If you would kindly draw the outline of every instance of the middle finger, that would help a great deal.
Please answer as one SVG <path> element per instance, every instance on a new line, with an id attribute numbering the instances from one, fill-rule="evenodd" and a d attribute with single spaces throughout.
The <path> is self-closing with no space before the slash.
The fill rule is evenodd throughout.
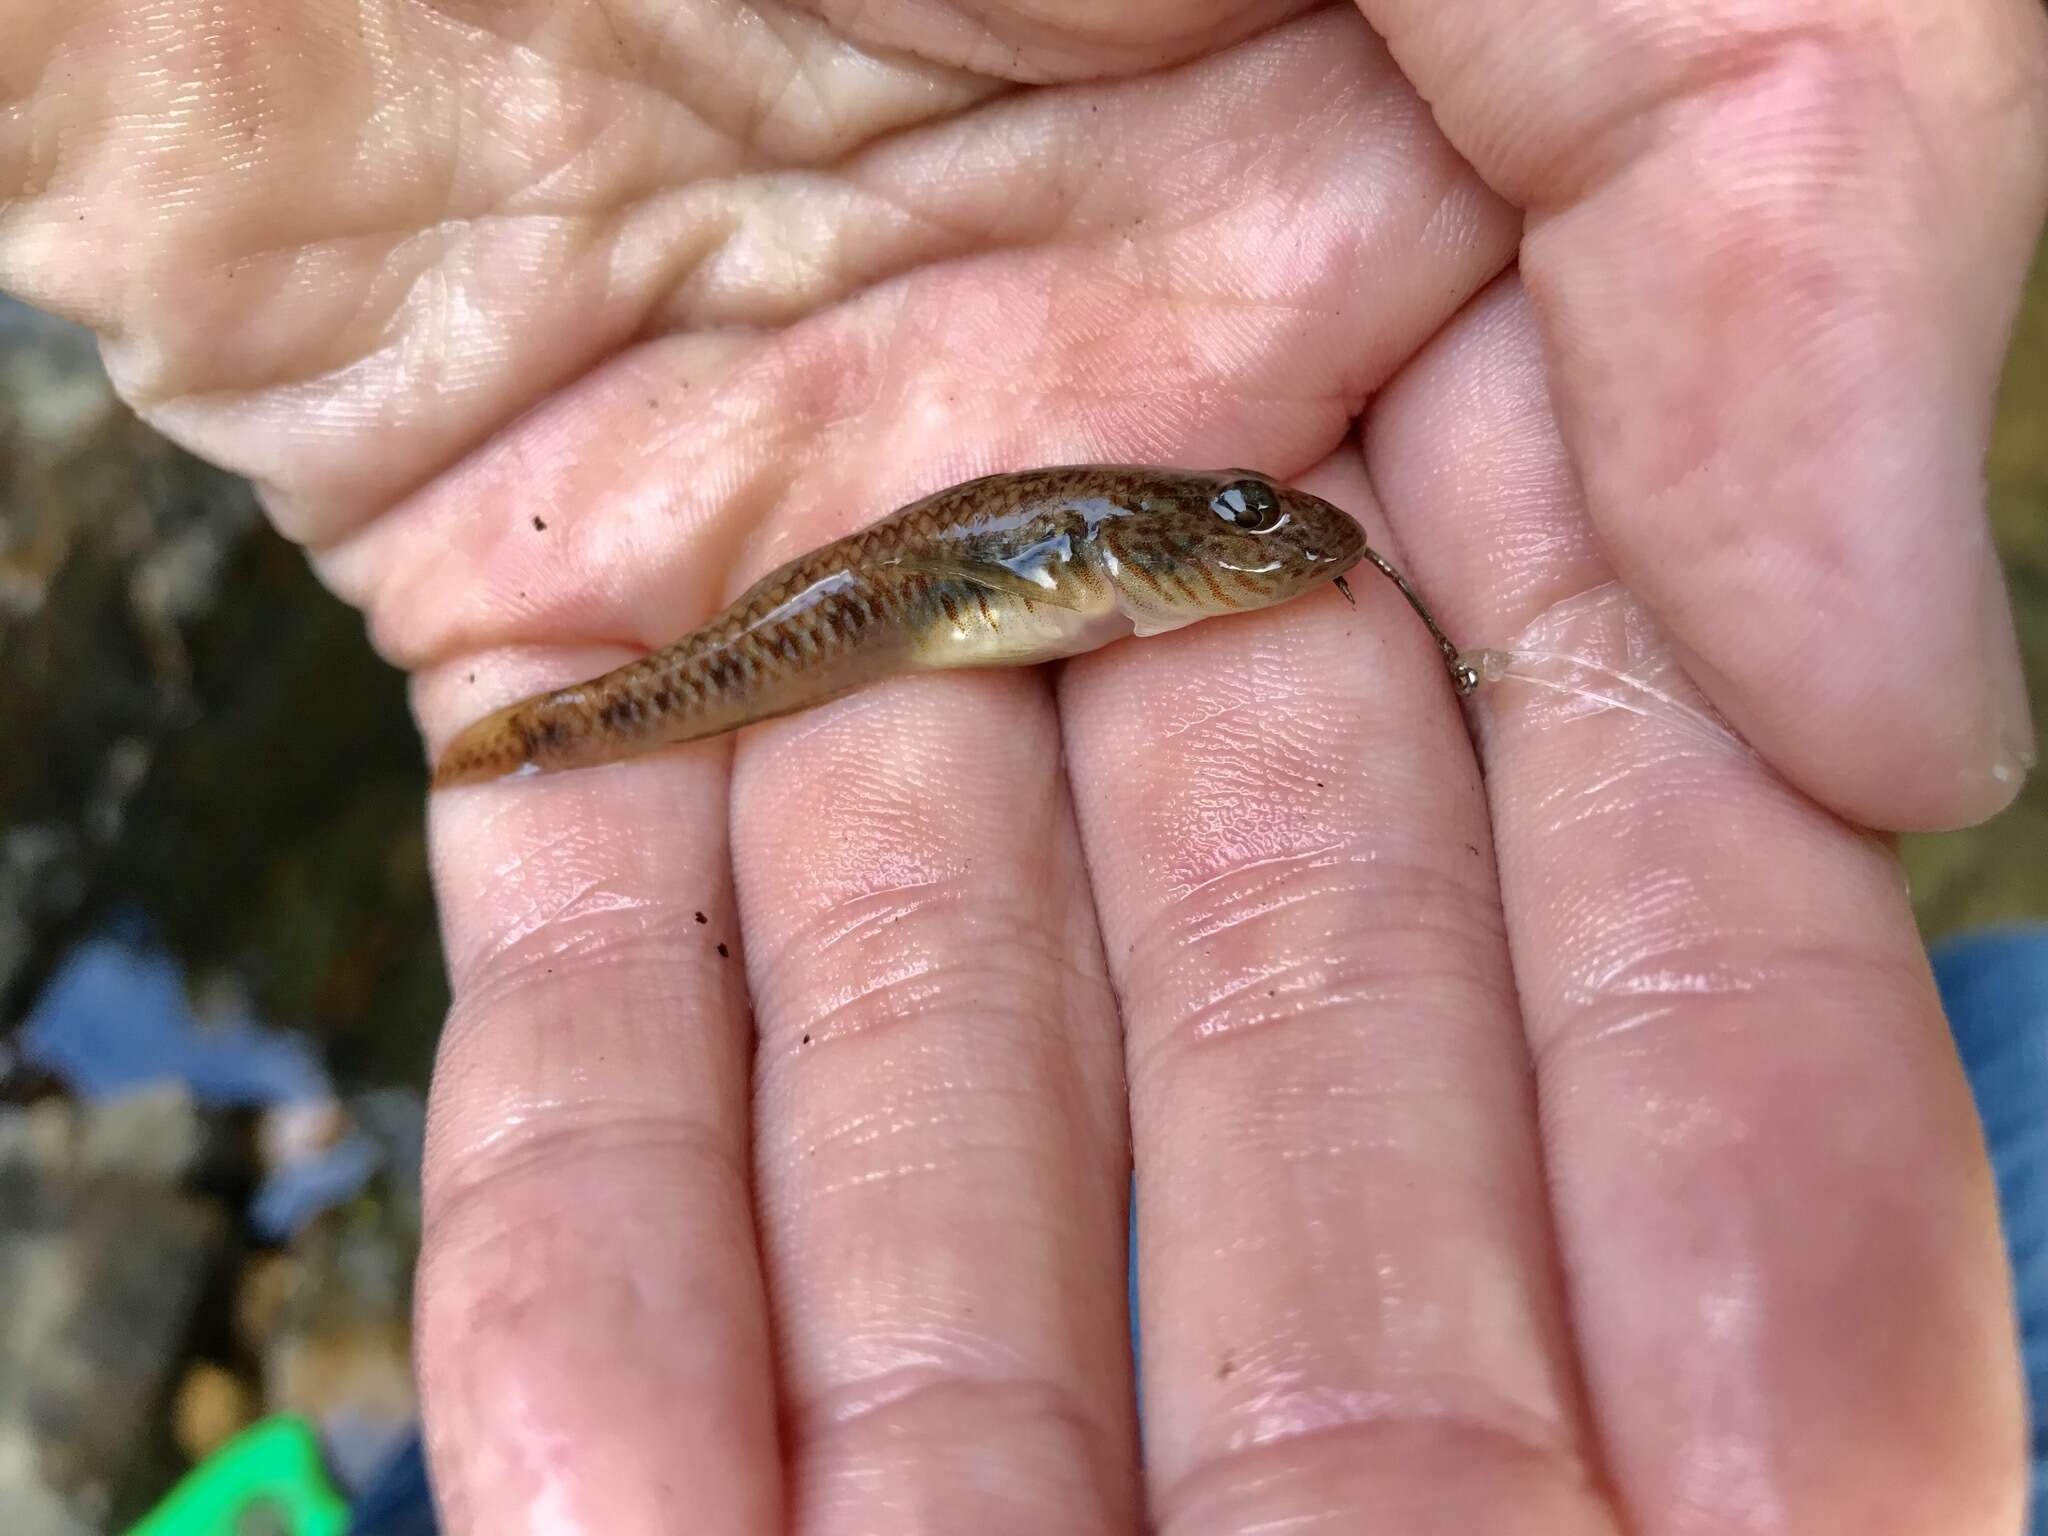
<path id="1" fill-rule="evenodd" d="M 1111 966 L 1125 1004 L 1138 1208 L 1149 1490 L 1161 1527 L 1177 1531 L 1352 1530 L 1366 1508 L 1403 1530 L 1600 1531 L 1611 1525 L 1582 1465 L 1582 1432 L 1538 1169 L 1532 1102 L 1477 772 L 1440 659 L 1401 600 L 1367 570 L 1353 612 L 1332 592 L 1071 665 L 1063 694 L 1075 790 Z M 1357 512 L 1370 500 L 1355 448 L 1307 484 Z"/>

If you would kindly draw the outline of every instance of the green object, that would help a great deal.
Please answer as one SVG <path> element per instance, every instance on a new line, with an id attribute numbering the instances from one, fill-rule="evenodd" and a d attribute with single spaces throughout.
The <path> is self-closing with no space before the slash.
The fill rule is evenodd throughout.
<path id="1" fill-rule="evenodd" d="M 328 1480 L 315 1434 L 306 1420 L 286 1415 L 263 1420 L 233 1439 L 178 1483 L 159 1505 L 128 1531 L 128 1536 L 342 1536 L 349 1524 L 350 1509 Z"/>

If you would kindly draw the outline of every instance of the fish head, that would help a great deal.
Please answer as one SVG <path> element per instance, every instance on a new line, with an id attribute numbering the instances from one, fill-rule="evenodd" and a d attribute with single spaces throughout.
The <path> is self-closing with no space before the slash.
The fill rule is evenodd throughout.
<path id="1" fill-rule="evenodd" d="M 1229 470 L 1176 476 L 1169 494 L 1147 497 L 1143 515 L 1116 526 L 1116 552 L 1128 571 L 1120 582 L 1138 602 L 1164 619 L 1181 621 L 1277 605 L 1344 574 L 1358 562 L 1367 547 L 1363 530 L 1352 517 L 1326 500 L 1251 471 Z"/>

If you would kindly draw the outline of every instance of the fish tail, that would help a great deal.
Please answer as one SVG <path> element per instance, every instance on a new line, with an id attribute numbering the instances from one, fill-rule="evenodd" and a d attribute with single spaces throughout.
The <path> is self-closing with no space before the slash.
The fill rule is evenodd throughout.
<path id="1" fill-rule="evenodd" d="M 470 725 L 450 742 L 434 770 L 434 788 L 475 784 L 518 773 L 591 766 L 714 735 L 816 706 L 912 664 L 922 596 L 933 584 L 922 575 L 867 572 L 828 587 L 818 582 L 760 612 L 764 598 L 743 599 L 709 624 L 669 647 L 595 678 L 507 706 Z"/>
<path id="2" fill-rule="evenodd" d="M 438 789 L 486 782 L 521 772 L 551 771 L 602 764 L 731 729 L 734 700 L 704 684 L 694 638 L 576 685 L 540 694 L 497 710 L 464 729 L 448 744 L 435 768 L 432 783 Z"/>
<path id="3" fill-rule="evenodd" d="M 526 704 L 517 704 L 500 709 L 463 729 L 445 748 L 434 768 L 431 783 L 434 790 L 487 782 L 521 770 L 531 761 L 531 736 L 525 725 Z"/>

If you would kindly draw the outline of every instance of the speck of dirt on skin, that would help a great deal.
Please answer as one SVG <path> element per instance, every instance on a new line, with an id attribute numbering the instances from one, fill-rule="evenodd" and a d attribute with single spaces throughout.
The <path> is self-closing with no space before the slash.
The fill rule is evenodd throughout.
<path id="1" fill-rule="evenodd" d="M 532 518 L 532 526 L 537 531 L 546 531 L 547 525 L 540 515 L 534 515 Z"/>
<path id="2" fill-rule="evenodd" d="M 807 1045 L 811 1044 L 812 1040 L 811 1034 L 807 1032 L 803 1034 L 801 1038 L 802 1044 Z"/>
<path id="3" fill-rule="evenodd" d="M 1475 857 L 1480 855 L 1480 848 L 1475 844 L 1469 842 L 1464 845 L 1469 854 Z"/>
<path id="4" fill-rule="evenodd" d="M 708 920 L 705 913 L 701 911 L 697 911 L 693 913 L 695 922 L 700 925 L 706 924 Z"/>
<path id="5" fill-rule="evenodd" d="M 473 672 L 469 672 L 466 677 L 466 682 L 472 684 L 476 681 L 476 674 Z"/>
<path id="6" fill-rule="evenodd" d="M 717 952 L 721 958 L 729 958 L 730 952 L 728 946 L 723 941 L 716 945 Z"/>
<path id="7" fill-rule="evenodd" d="M 1319 790 L 1325 787 L 1324 781 L 1315 781 L 1315 785 Z"/>

